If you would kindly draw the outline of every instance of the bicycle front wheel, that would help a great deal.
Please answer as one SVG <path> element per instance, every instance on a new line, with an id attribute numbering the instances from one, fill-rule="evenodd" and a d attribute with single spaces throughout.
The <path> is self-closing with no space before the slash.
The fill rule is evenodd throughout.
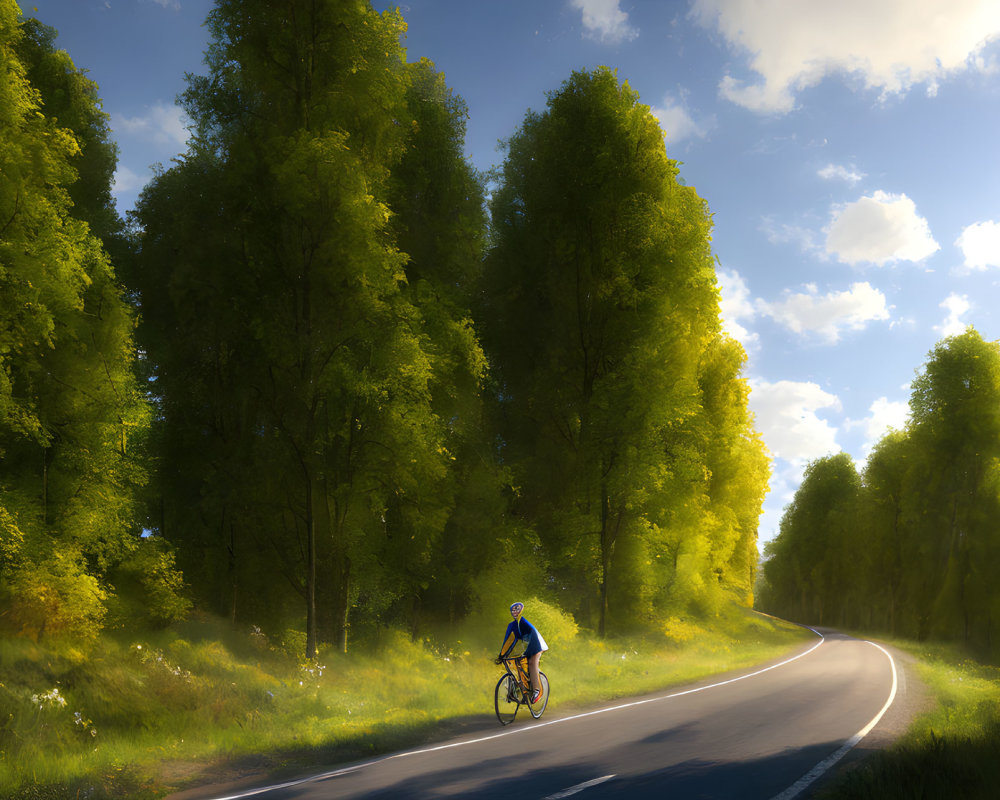
<path id="1" fill-rule="evenodd" d="M 495 708 L 497 717 L 502 726 L 512 723 L 520 706 L 520 691 L 514 678 L 510 674 L 506 674 L 501 677 L 496 686 L 495 693 Z"/>
<path id="2" fill-rule="evenodd" d="M 549 683 L 546 674 L 540 671 L 539 676 L 541 684 L 541 693 L 538 700 L 535 704 L 529 704 L 528 707 L 533 718 L 538 719 L 542 714 L 547 706 L 549 698 Z"/>

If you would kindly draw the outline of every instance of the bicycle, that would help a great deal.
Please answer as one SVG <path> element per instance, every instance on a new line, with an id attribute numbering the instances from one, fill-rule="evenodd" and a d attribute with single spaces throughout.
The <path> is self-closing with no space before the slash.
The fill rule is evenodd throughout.
<path id="1" fill-rule="evenodd" d="M 497 718 L 502 726 L 512 723 L 521 705 L 526 705 L 533 718 L 539 719 L 546 708 L 549 697 L 549 683 L 546 674 L 540 671 L 541 693 L 535 705 L 530 702 L 532 692 L 527 669 L 527 659 L 522 656 L 510 656 L 499 659 L 499 663 L 505 667 L 505 673 L 498 681 L 495 691 L 495 707 Z"/>

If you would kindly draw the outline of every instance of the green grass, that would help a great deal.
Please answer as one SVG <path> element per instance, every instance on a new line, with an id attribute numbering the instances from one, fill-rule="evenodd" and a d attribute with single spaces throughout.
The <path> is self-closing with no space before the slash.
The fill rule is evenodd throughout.
<path id="1" fill-rule="evenodd" d="M 904 736 L 889 750 L 877 753 L 857 767 L 847 771 L 819 796 L 825 798 L 850 798 L 884 800 L 995 798 L 1000 796 L 1000 669 L 976 662 L 958 647 L 891 642 L 917 657 L 919 674 L 938 703 L 934 710 L 919 717 Z"/>
<path id="2" fill-rule="evenodd" d="M 500 672 L 492 662 L 491 636 L 464 644 L 457 636 L 418 641 L 390 632 L 369 652 L 346 655 L 324 652 L 316 663 L 300 663 L 260 634 L 237 636 L 220 623 L 190 623 L 173 631 L 125 640 L 105 637 L 86 652 L 68 645 L 39 645 L 23 639 L 0 640 L 0 796 L 18 798 L 154 798 L 187 785 L 255 769 L 283 773 L 351 760 L 414 745 L 443 735 L 457 723 L 490 724 L 493 720 L 493 689 Z M 812 633 L 736 608 L 707 622 L 671 619 L 659 634 L 629 639 L 595 640 L 572 629 L 556 631 L 541 662 L 553 685 L 549 713 L 611 699 L 645 693 L 778 657 Z"/>

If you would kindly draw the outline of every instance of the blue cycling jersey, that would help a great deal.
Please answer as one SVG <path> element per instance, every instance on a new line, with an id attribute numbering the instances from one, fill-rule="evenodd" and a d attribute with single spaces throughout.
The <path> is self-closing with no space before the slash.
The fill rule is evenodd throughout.
<path id="1" fill-rule="evenodd" d="M 506 630 L 504 642 L 501 648 L 501 656 L 507 656 L 518 640 L 526 642 L 526 647 L 524 655 L 529 657 L 537 653 L 546 651 L 548 647 L 540 633 L 529 621 L 522 617 L 518 617 L 509 624 Z"/>

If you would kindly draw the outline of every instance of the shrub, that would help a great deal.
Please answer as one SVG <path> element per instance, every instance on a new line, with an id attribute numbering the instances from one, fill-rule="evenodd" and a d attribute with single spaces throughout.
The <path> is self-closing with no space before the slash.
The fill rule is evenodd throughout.
<path id="1" fill-rule="evenodd" d="M 191 602 L 184 594 L 185 586 L 182 573 L 176 568 L 174 551 L 162 537 L 149 537 L 141 540 L 136 548 L 114 571 L 112 578 L 117 590 L 116 595 L 110 602 L 112 623 L 115 627 L 134 626 L 137 620 L 143 627 L 162 628 L 185 618 L 192 608 Z"/>
<path id="2" fill-rule="evenodd" d="M 667 639 L 675 644 L 684 644 L 694 640 L 705 633 L 702 627 L 695 623 L 683 618 L 675 617 L 670 617 L 665 622 L 662 627 L 663 632 Z"/>
<path id="3" fill-rule="evenodd" d="M 281 635 L 278 644 L 279 651 L 292 659 L 301 659 L 305 653 L 306 649 L 307 635 L 305 631 L 290 629 L 286 629 Z"/>
<path id="4" fill-rule="evenodd" d="M 535 597 L 531 597 L 523 601 L 525 605 L 525 615 L 539 631 L 550 647 L 568 643 L 578 635 L 579 628 L 573 616 L 554 605 Z"/>
<path id="5" fill-rule="evenodd" d="M 81 554 L 71 546 L 64 545 L 57 550 L 54 546 L 34 563 L 25 562 L 11 575 L 0 593 L 7 608 L 6 623 L 14 628 L 17 633 L 37 639 L 45 634 L 64 633 L 76 639 L 91 640 L 99 633 L 106 612 L 105 601 L 107 596 L 94 576 L 87 574 Z"/>

